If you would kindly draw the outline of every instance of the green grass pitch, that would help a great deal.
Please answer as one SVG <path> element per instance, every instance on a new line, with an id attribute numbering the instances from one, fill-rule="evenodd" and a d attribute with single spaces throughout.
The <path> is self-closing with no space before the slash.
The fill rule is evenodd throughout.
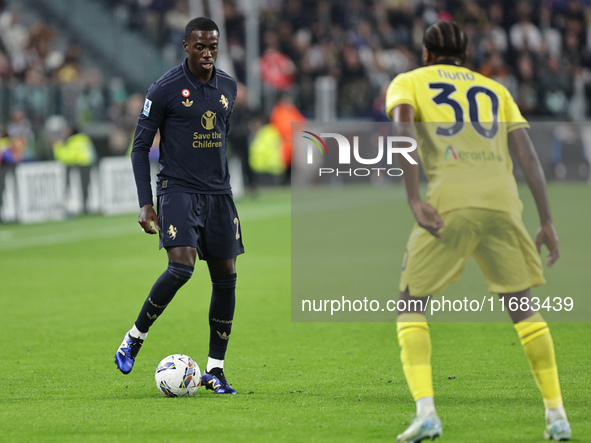
<path id="1" fill-rule="evenodd" d="M 113 356 L 125 331 L 130 327 L 150 287 L 166 266 L 166 253 L 157 251 L 157 239 L 141 233 L 135 214 L 113 217 L 89 216 L 63 222 L 25 226 L 0 224 L 0 442 L 54 442 L 309 441 L 392 441 L 410 422 L 414 407 L 401 370 L 394 323 L 292 323 L 290 311 L 290 193 L 286 190 L 267 190 L 257 199 L 238 202 L 247 254 L 238 259 L 237 311 L 225 371 L 239 395 L 217 396 L 200 388 L 193 398 L 165 399 L 155 388 L 154 372 L 158 362 L 169 353 L 184 353 L 193 357 L 202 368 L 206 363 L 210 286 L 205 264 L 199 263 L 192 278 L 152 329 L 131 374 L 123 377 L 113 364 Z M 444 442 L 542 442 L 543 405 L 512 325 L 508 323 L 432 323 L 435 401 L 444 427 Z M 562 258 L 547 275 L 548 284 L 539 291 L 554 291 L 562 295 L 589 290 L 591 188 L 582 184 L 553 184 L 549 192 L 561 241 Z M 591 325 L 587 323 L 552 323 L 552 328 L 565 403 L 573 429 L 573 442 L 591 441 Z M 389 190 L 400 198 L 392 199 L 404 233 L 395 242 L 403 246 L 412 221 L 399 185 Z M 472 287 L 484 288 L 478 268 L 471 264 L 454 290 L 469 294 Z M 522 188 L 526 224 L 532 232 L 536 227 L 536 213 L 526 188 Z"/>

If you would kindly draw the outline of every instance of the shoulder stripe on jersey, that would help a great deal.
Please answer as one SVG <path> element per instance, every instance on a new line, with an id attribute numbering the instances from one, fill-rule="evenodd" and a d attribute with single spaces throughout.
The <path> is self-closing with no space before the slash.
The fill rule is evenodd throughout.
<path id="1" fill-rule="evenodd" d="M 176 74 L 180 71 L 182 71 L 181 67 L 179 66 L 177 66 L 170 69 L 162 75 L 160 79 L 162 80 L 166 79 L 171 76 Z"/>
<path id="2" fill-rule="evenodd" d="M 170 83 L 181 78 L 184 74 L 181 69 L 176 69 L 172 72 L 169 71 L 169 72 L 159 79 L 158 83 L 162 86 L 165 86 Z"/>
<path id="3" fill-rule="evenodd" d="M 229 79 L 230 80 L 235 81 L 234 78 L 222 71 L 219 70 L 216 72 L 220 77 Z"/>

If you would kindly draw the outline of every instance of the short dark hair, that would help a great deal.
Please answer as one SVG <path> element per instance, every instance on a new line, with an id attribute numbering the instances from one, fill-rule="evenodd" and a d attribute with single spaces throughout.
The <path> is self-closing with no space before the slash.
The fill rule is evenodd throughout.
<path id="1" fill-rule="evenodd" d="M 217 31 L 219 35 L 219 29 L 216 23 L 212 20 L 206 17 L 199 17 L 191 20 L 186 26 L 184 39 L 188 42 L 193 31 Z"/>
<path id="2" fill-rule="evenodd" d="M 425 31 L 423 39 L 423 43 L 427 50 L 433 53 L 437 56 L 444 56 L 464 58 L 468 42 L 466 34 L 462 31 L 457 23 L 452 21 L 448 21 L 438 20 Z"/>

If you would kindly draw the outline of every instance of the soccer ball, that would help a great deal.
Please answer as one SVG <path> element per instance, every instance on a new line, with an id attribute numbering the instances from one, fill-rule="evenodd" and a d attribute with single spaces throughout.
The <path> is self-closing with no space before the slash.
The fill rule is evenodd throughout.
<path id="1" fill-rule="evenodd" d="M 155 373 L 155 378 L 156 386 L 163 395 L 170 397 L 192 396 L 197 390 L 201 384 L 200 369 L 193 359 L 188 356 L 181 354 L 174 354 L 164 358 L 159 364 Z"/>

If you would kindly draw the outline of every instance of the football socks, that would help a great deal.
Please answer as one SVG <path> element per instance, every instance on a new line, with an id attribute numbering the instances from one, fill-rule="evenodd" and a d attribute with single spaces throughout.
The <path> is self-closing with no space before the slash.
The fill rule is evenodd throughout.
<path id="1" fill-rule="evenodd" d="M 144 333 L 138 330 L 136 326 L 135 327 L 135 323 L 130 330 L 129 332 L 130 336 L 134 338 L 138 338 L 142 340 L 144 340 L 147 338 L 148 332 Z"/>
<path id="2" fill-rule="evenodd" d="M 154 322 L 162 313 L 166 307 L 174 297 L 177 291 L 191 278 L 194 268 L 190 266 L 178 263 L 173 263 L 169 262 L 167 270 L 160 276 L 154 284 L 136 320 L 135 325 L 140 332 L 146 333 Z"/>
<path id="3" fill-rule="evenodd" d="M 211 370 L 215 368 L 219 368 L 223 370 L 224 366 L 224 360 L 215 359 L 210 357 L 208 357 L 208 359 L 206 367 L 206 372 L 210 372 Z"/>
<path id="4" fill-rule="evenodd" d="M 235 293 L 237 274 L 231 274 L 223 276 L 215 277 L 211 278 L 212 284 L 212 293 L 209 314 L 210 333 L 209 352 L 209 357 L 219 360 L 224 360 L 225 355 L 232 326 L 235 306 Z"/>
<path id="5" fill-rule="evenodd" d="M 539 312 L 523 321 L 514 324 L 526 355 L 536 382 L 542 394 L 544 404 L 547 409 L 555 409 L 563 405 L 559 382 L 553 342 L 548 326 Z"/>
<path id="6" fill-rule="evenodd" d="M 434 398 L 429 396 L 430 397 L 422 397 L 416 401 L 416 416 L 421 418 L 426 417 L 430 415 L 435 413 Z"/>
<path id="7" fill-rule="evenodd" d="M 429 328 L 425 315 L 413 313 L 399 315 L 397 321 L 397 332 L 398 340 L 401 350 L 401 358 L 403 370 L 411 393 L 415 402 L 424 397 L 433 397 L 433 390 L 431 360 L 431 342 Z"/>

